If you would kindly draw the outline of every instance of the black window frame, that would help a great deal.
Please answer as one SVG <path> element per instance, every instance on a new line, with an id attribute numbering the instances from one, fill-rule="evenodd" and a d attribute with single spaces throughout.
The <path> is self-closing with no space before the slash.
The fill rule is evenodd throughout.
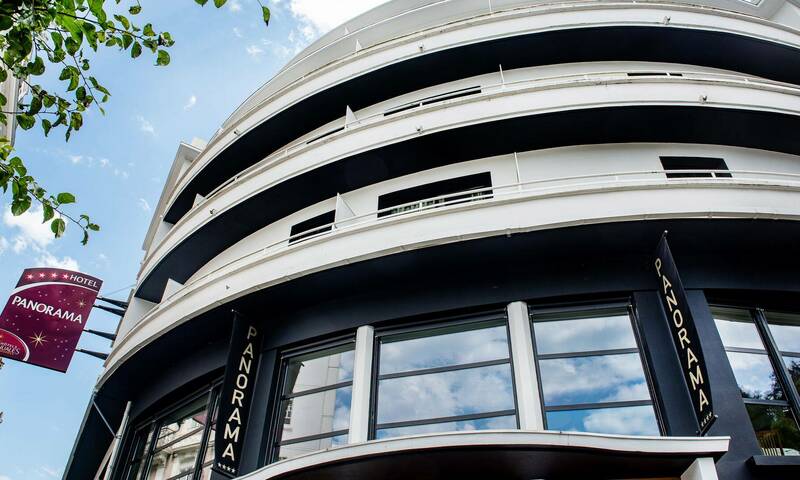
<path id="1" fill-rule="evenodd" d="M 134 427 L 128 429 L 126 434 L 127 444 L 124 457 L 125 461 L 119 465 L 114 467 L 112 478 L 119 480 L 133 480 L 137 478 L 147 478 L 158 439 L 158 434 L 165 419 L 170 415 L 204 396 L 208 397 L 206 408 L 206 416 L 207 420 L 204 426 L 200 444 L 190 480 L 199 480 L 203 469 L 213 464 L 213 455 L 210 461 L 204 463 L 203 459 L 208 446 L 211 434 L 214 430 L 214 416 L 218 407 L 221 387 L 224 379 L 220 378 L 171 403 L 145 419 L 136 423 Z M 131 477 L 131 468 L 134 461 L 133 457 L 141 441 L 144 441 L 144 448 L 141 453 L 141 464 L 134 477 Z M 179 479 L 183 480 L 188 471 L 176 476 L 168 477 L 163 480 Z M 144 437 L 139 435 L 144 431 Z"/>
<path id="2" fill-rule="evenodd" d="M 322 434 L 313 435 L 282 441 L 281 436 L 282 430 L 285 425 L 281 406 L 284 400 L 304 395 L 342 388 L 353 385 L 354 378 L 345 382 L 340 382 L 321 388 L 286 395 L 285 391 L 288 367 L 292 358 L 347 346 L 351 346 L 354 352 L 356 343 L 355 332 L 334 338 L 283 350 L 279 356 L 277 364 L 278 372 L 275 393 L 272 403 L 273 407 L 270 416 L 268 441 L 266 448 L 266 464 L 271 464 L 279 461 L 279 453 L 282 446 L 327 438 L 332 438 L 343 434 L 349 435 L 350 418 L 348 422 L 348 430 L 336 430 Z M 292 414 L 296 413 L 293 407 Z"/>
<path id="3" fill-rule="evenodd" d="M 426 207 L 422 203 L 431 198 L 446 197 L 432 203 L 433 208 L 438 208 L 439 204 L 447 202 L 451 204 L 456 203 L 469 202 L 493 197 L 493 183 L 490 171 L 476 173 L 458 176 L 401 189 L 383 194 L 378 197 L 378 218 L 408 213 Z"/>
<path id="4" fill-rule="evenodd" d="M 732 176 L 724 158 L 718 157 L 685 156 L 664 155 L 659 157 L 663 169 L 667 178 L 731 178 Z M 714 172 L 704 172 L 692 173 L 688 172 L 670 173 L 675 170 L 714 170 Z"/>
<path id="5" fill-rule="evenodd" d="M 528 303 L 528 320 L 531 331 L 531 337 L 537 380 L 537 388 L 541 407 L 543 427 L 548 430 L 547 412 L 565 411 L 643 406 L 650 405 L 653 409 L 660 436 L 665 436 L 667 431 L 659 402 L 654 376 L 646 355 L 646 346 L 639 327 L 639 320 L 635 306 L 631 299 L 617 300 L 613 299 L 606 301 L 557 304 L 545 304 L 538 306 L 532 302 Z M 637 352 L 651 399 L 645 400 L 589 403 L 560 405 L 548 407 L 545 402 L 540 360 L 563 358 L 575 358 L 599 355 L 629 354 Z M 534 315 L 565 315 L 570 314 L 583 315 L 596 312 L 618 312 L 624 309 L 627 312 L 636 344 L 635 348 L 597 350 L 582 352 L 568 352 L 552 354 L 540 354 L 536 345 L 535 323 L 540 322 L 567 320 L 567 317 L 538 320 Z"/>
<path id="6" fill-rule="evenodd" d="M 785 354 L 779 348 L 770 330 L 768 317 L 766 312 L 772 312 L 800 317 L 800 313 L 779 309 L 764 308 L 760 306 L 756 306 L 725 302 L 710 302 L 708 304 L 714 318 L 713 312 L 714 308 L 739 310 L 749 313 L 763 346 L 765 350 L 739 347 L 728 347 L 722 342 L 723 348 L 726 354 L 726 361 L 731 362 L 727 357 L 727 352 L 758 354 L 766 354 L 778 382 L 785 396 L 785 400 L 754 399 L 741 397 L 743 404 L 751 404 L 772 407 L 787 407 L 794 418 L 798 430 L 800 430 L 800 393 L 796 387 L 782 358 Z M 789 356 L 800 358 L 800 352 L 789 352 Z"/>
<path id="7" fill-rule="evenodd" d="M 383 429 L 483 419 L 514 415 L 516 422 L 516 429 L 520 429 L 519 406 L 511 341 L 511 335 L 507 311 L 503 309 L 479 313 L 451 316 L 408 323 L 398 326 L 392 326 L 376 329 L 374 333 L 370 385 L 369 419 L 368 426 L 368 441 L 376 440 L 377 431 Z M 377 424 L 379 380 L 385 379 L 461 370 L 503 364 L 509 364 L 511 371 L 511 384 L 514 409 L 492 412 L 396 422 Z M 508 351 L 508 358 L 426 369 L 421 369 L 398 373 L 380 375 L 380 338 L 401 334 L 465 325 L 496 322 L 505 326 Z"/>

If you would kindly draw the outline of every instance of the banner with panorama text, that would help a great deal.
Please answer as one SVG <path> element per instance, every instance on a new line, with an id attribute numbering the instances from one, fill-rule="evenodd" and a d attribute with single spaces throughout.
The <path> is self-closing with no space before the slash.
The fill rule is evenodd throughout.
<path id="1" fill-rule="evenodd" d="M 31 268 L 24 271 L 16 287 L 12 292 L 0 316 L 0 356 L 62 372 L 66 372 L 80 337 L 102 284 L 100 279 L 77 272 L 55 268 Z"/>

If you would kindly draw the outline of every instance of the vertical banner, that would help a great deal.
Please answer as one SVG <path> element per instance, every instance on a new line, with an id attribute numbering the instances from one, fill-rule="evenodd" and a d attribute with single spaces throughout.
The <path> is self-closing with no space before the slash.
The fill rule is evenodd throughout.
<path id="1" fill-rule="evenodd" d="M 716 419 L 713 408 L 706 366 L 692 314 L 689 308 L 687 297 L 668 244 L 665 232 L 662 236 L 655 253 L 654 268 L 659 279 L 658 286 L 662 307 L 669 324 L 672 338 L 680 360 L 683 376 L 692 401 L 699 428 L 698 435 L 703 435 Z"/>
<path id="2" fill-rule="evenodd" d="M 0 356 L 44 367 L 62 372 L 66 372 L 91 310 L 102 284 L 100 279 L 77 272 L 54 268 L 31 268 L 24 271 L 0 316 Z"/>
<path id="3" fill-rule="evenodd" d="M 233 311 L 233 324 L 225 375 L 220 397 L 215 436 L 215 453 L 213 470 L 229 478 L 233 478 L 239 475 L 242 447 L 245 440 L 245 433 L 252 401 L 257 368 L 259 363 L 262 335 L 260 328 L 243 317 L 237 312 Z"/>

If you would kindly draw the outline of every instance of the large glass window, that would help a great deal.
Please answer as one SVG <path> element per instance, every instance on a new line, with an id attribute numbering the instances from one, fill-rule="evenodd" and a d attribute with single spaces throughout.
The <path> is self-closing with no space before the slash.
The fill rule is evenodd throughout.
<path id="1" fill-rule="evenodd" d="M 532 311 L 534 342 L 546 428 L 556 430 L 639 435 L 660 435 L 659 425 L 656 417 L 649 387 L 633 328 L 631 316 L 626 308 L 579 311 Z"/>
<path id="2" fill-rule="evenodd" d="M 134 435 L 126 468 L 122 478 L 128 480 L 206 480 L 210 478 L 210 470 L 213 460 L 214 425 L 216 413 L 216 390 L 204 392 L 174 409 L 139 427 Z"/>
<path id="3" fill-rule="evenodd" d="M 753 310 L 718 307 L 712 307 L 712 313 L 760 445 L 765 455 L 800 455 L 800 434 L 794 413 L 789 402 L 789 395 L 794 395 L 800 369 L 800 317 L 781 314 L 766 314 Z"/>
<path id="4" fill-rule="evenodd" d="M 281 460 L 347 443 L 350 418 L 354 356 L 353 341 L 332 347 L 285 357 L 283 363 L 283 383 L 280 401 L 280 419 L 273 454 L 274 460 Z"/>
<path id="5" fill-rule="evenodd" d="M 375 392 L 374 438 L 449 431 L 518 428 L 512 376 L 507 322 L 504 317 L 486 317 L 447 324 L 377 334 L 378 371 Z"/>

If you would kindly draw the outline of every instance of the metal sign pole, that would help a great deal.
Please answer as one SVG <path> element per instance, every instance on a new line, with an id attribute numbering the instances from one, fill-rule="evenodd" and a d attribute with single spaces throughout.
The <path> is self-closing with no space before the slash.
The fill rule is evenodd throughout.
<path id="1" fill-rule="evenodd" d="M 122 442 L 122 438 L 128 422 L 131 405 L 131 401 L 128 401 L 118 430 L 114 437 L 112 450 L 109 462 L 104 476 L 104 480 L 110 480 L 119 452 Z M 99 409 L 95 403 L 95 408 Z"/>

